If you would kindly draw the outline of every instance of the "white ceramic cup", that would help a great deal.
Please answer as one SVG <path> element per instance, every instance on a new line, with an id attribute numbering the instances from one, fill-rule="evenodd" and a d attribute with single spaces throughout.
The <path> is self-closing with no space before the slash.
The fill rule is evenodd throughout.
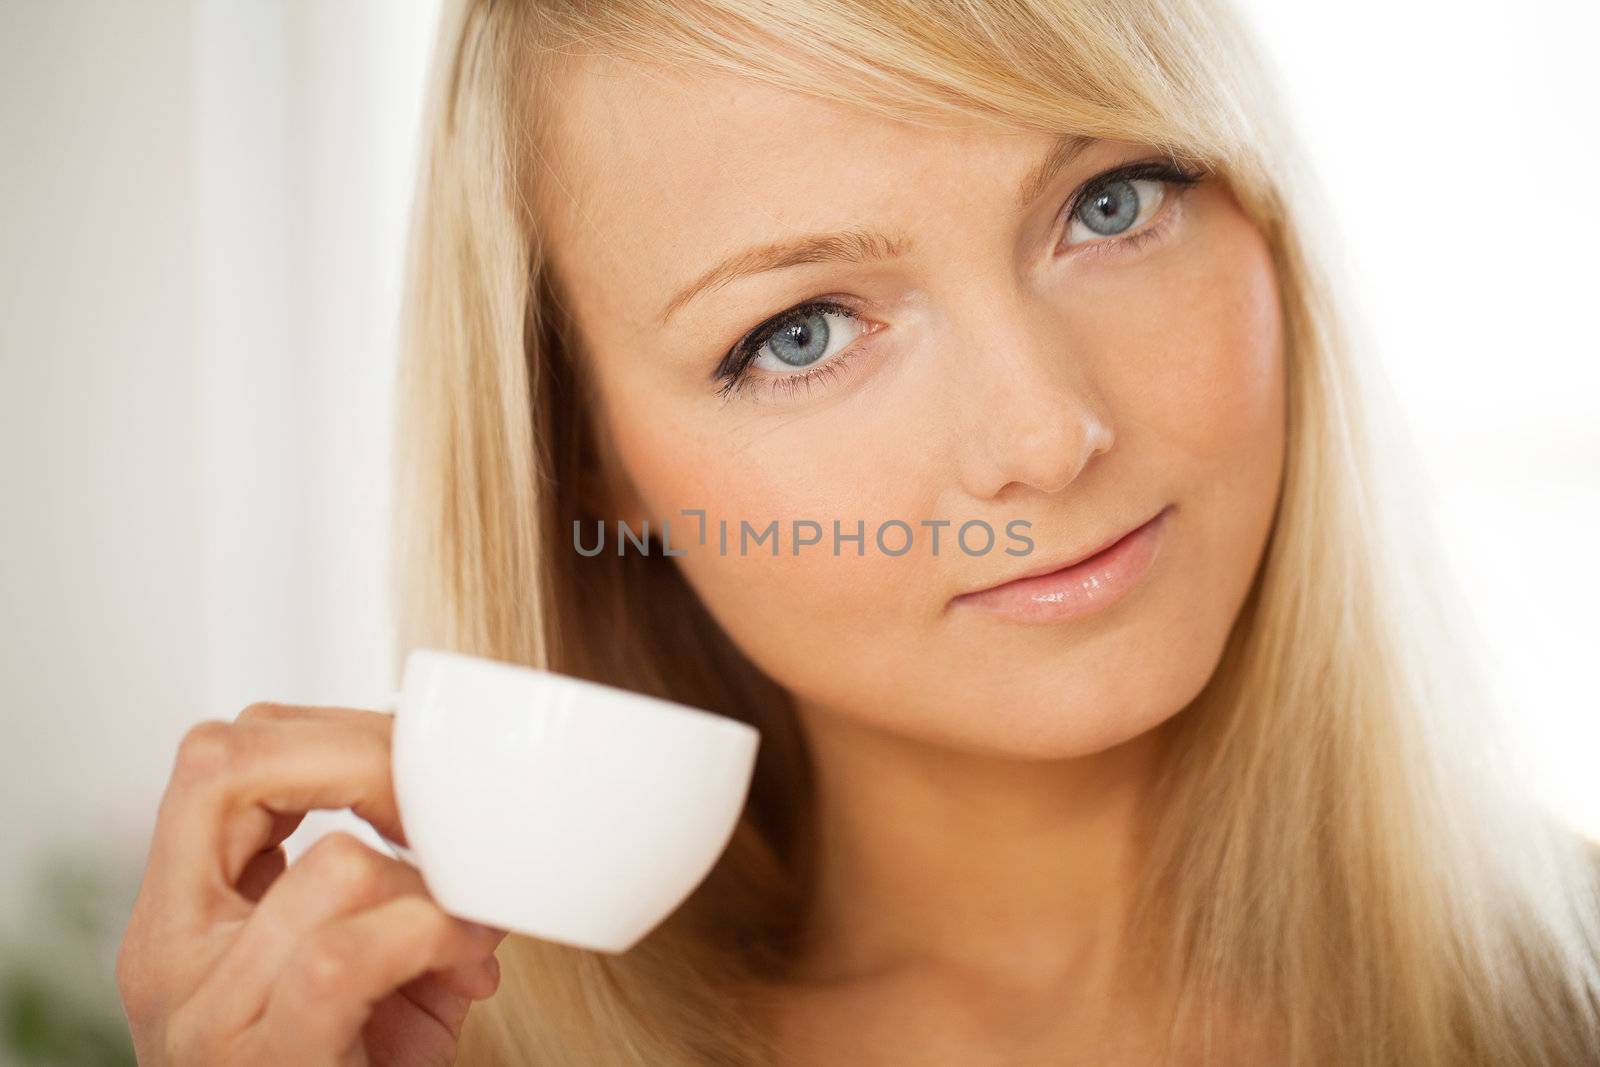
<path id="1" fill-rule="evenodd" d="M 675 910 L 709 872 L 731 838 L 749 788 L 759 737 L 757 729 L 722 715 L 557 673 L 439 650 L 416 649 L 407 657 L 401 690 L 395 695 L 392 770 L 398 810 L 409 848 L 399 851 L 418 866 L 430 891 L 443 909 L 459 917 L 550 940 L 609 953 L 623 953 Z"/>

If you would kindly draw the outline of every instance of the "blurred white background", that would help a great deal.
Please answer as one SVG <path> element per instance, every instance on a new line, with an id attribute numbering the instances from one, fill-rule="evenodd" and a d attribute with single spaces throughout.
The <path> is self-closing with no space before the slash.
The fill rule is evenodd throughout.
<path id="1" fill-rule="evenodd" d="M 37 859 L 60 852 L 100 853 L 113 865 L 138 865 L 177 738 L 196 719 L 231 716 L 254 699 L 373 704 L 392 689 L 385 578 L 394 329 L 418 108 L 437 0 L 345 2 L 0 0 L 0 353 L 5 371 L 0 457 L 6 513 L 0 559 L 5 594 L 0 622 L 0 842 L 0 924 L 25 912 Z"/>
<path id="2" fill-rule="evenodd" d="M 418 105 L 436 0 L 118 1 L 0 0 L 0 354 L 5 374 L 0 450 L 6 518 L 0 538 L 0 690 L 5 702 L 0 734 L 0 925 L 22 912 L 31 866 L 48 852 L 85 851 L 136 870 L 177 738 L 194 720 L 231 715 L 253 699 L 373 704 L 391 689 L 386 570 L 392 351 Z M 1600 704 L 1589 671 L 1600 646 L 1600 345 L 1593 319 L 1600 217 L 1589 182 L 1600 166 L 1593 125 L 1600 94 L 1600 5 L 1588 2 L 1414 4 L 1353 0 L 1334 9 L 1247 0 L 1287 83 L 1343 232 L 1368 321 L 1423 454 L 1452 562 L 1494 656 L 1485 666 L 1539 763 L 1539 787 L 1574 820 L 1600 835 Z"/>

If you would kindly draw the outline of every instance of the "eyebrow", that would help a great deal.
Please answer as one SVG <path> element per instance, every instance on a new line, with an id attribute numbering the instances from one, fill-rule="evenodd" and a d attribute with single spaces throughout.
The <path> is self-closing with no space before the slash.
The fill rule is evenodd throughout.
<path id="1" fill-rule="evenodd" d="M 1080 154 L 1094 142 L 1093 138 L 1071 134 L 1063 134 L 1054 141 L 1042 160 L 1021 181 L 1018 191 L 1018 200 L 1024 209 L 1032 204 L 1061 170 L 1073 163 Z"/>
<path id="2" fill-rule="evenodd" d="M 736 278 L 802 264 L 829 262 L 861 263 L 891 258 L 904 254 L 911 244 L 908 237 L 895 238 L 876 232 L 853 230 L 844 232 L 815 234 L 777 241 L 747 249 L 719 263 L 685 288 L 667 304 L 661 316 L 663 323 L 691 299 L 702 291 L 722 285 Z"/>
<path id="3" fill-rule="evenodd" d="M 903 254 L 911 247 L 912 241 L 906 236 L 893 237 L 873 231 L 851 230 L 831 233 L 812 234 L 770 242 L 741 251 L 716 264 L 682 289 L 665 306 L 659 318 L 662 324 L 700 293 L 723 285 L 737 278 L 798 265 L 829 262 L 858 263 L 894 258 Z M 1022 208 L 1029 206 L 1060 171 L 1072 163 L 1094 139 L 1080 135 L 1063 134 L 1053 142 L 1040 162 L 1025 175 L 1019 185 L 1017 195 Z"/>

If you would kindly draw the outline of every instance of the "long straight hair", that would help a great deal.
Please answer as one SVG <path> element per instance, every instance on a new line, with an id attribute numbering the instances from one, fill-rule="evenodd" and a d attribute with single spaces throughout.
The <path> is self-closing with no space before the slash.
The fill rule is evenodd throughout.
<path id="1" fill-rule="evenodd" d="M 695 1067 L 776 1063 L 755 992 L 785 975 L 812 888 L 811 770 L 787 694 L 744 658 L 666 558 L 635 553 L 584 559 L 566 547 L 581 482 L 601 469 L 582 348 L 549 275 L 535 205 L 544 193 L 543 120 L 558 107 L 561 64 L 590 51 L 729 73 L 913 123 L 983 120 L 1014 129 L 1085 134 L 1152 145 L 1216 171 L 1271 246 L 1284 314 L 1288 434 L 1283 486 L 1268 545 L 1217 669 L 1199 696 L 1176 717 L 1149 832 L 1134 916 L 1150 957 L 1182 990 L 1170 1032 L 1181 1047 L 1229 1056 L 1210 1004 L 1251 1005 L 1279 1036 L 1270 1063 L 1362 1067 L 1592 1063 L 1600 1041 L 1600 939 L 1594 859 L 1579 836 L 1529 799 L 1469 671 L 1474 639 L 1445 601 L 1446 577 L 1431 570 L 1425 516 L 1413 509 L 1403 433 L 1362 354 L 1328 260 L 1323 207 L 1282 114 L 1274 76 L 1229 7 L 1196 0 L 452 0 L 443 12 L 432 76 L 410 253 L 398 422 L 396 560 L 401 652 L 425 644 L 551 668 L 707 708 L 755 724 L 763 736 L 749 801 L 730 845 L 708 878 L 662 926 L 621 957 L 515 936 L 502 948 L 503 988 L 469 1015 L 462 1062 Z"/>

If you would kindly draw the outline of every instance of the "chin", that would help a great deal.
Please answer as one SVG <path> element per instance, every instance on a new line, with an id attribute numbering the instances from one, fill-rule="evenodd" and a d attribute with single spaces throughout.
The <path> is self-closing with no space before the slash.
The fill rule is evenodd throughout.
<path id="1" fill-rule="evenodd" d="M 923 721 L 940 723 L 935 732 L 942 741 L 962 750 L 1024 760 L 1057 760 L 1096 755 L 1140 737 L 1181 713 L 1202 692 L 1219 662 L 1226 635 L 1183 633 L 1143 639 L 1130 632 L 1095 655 L 1081 648 L 1066 656 L 1039 658 L 1009 666 L 993 660 L 959 681 L 928 694 L 929 708 Z M 1165 654 L 1151 655 L 1150 648 L 1165 649 Z"/>

